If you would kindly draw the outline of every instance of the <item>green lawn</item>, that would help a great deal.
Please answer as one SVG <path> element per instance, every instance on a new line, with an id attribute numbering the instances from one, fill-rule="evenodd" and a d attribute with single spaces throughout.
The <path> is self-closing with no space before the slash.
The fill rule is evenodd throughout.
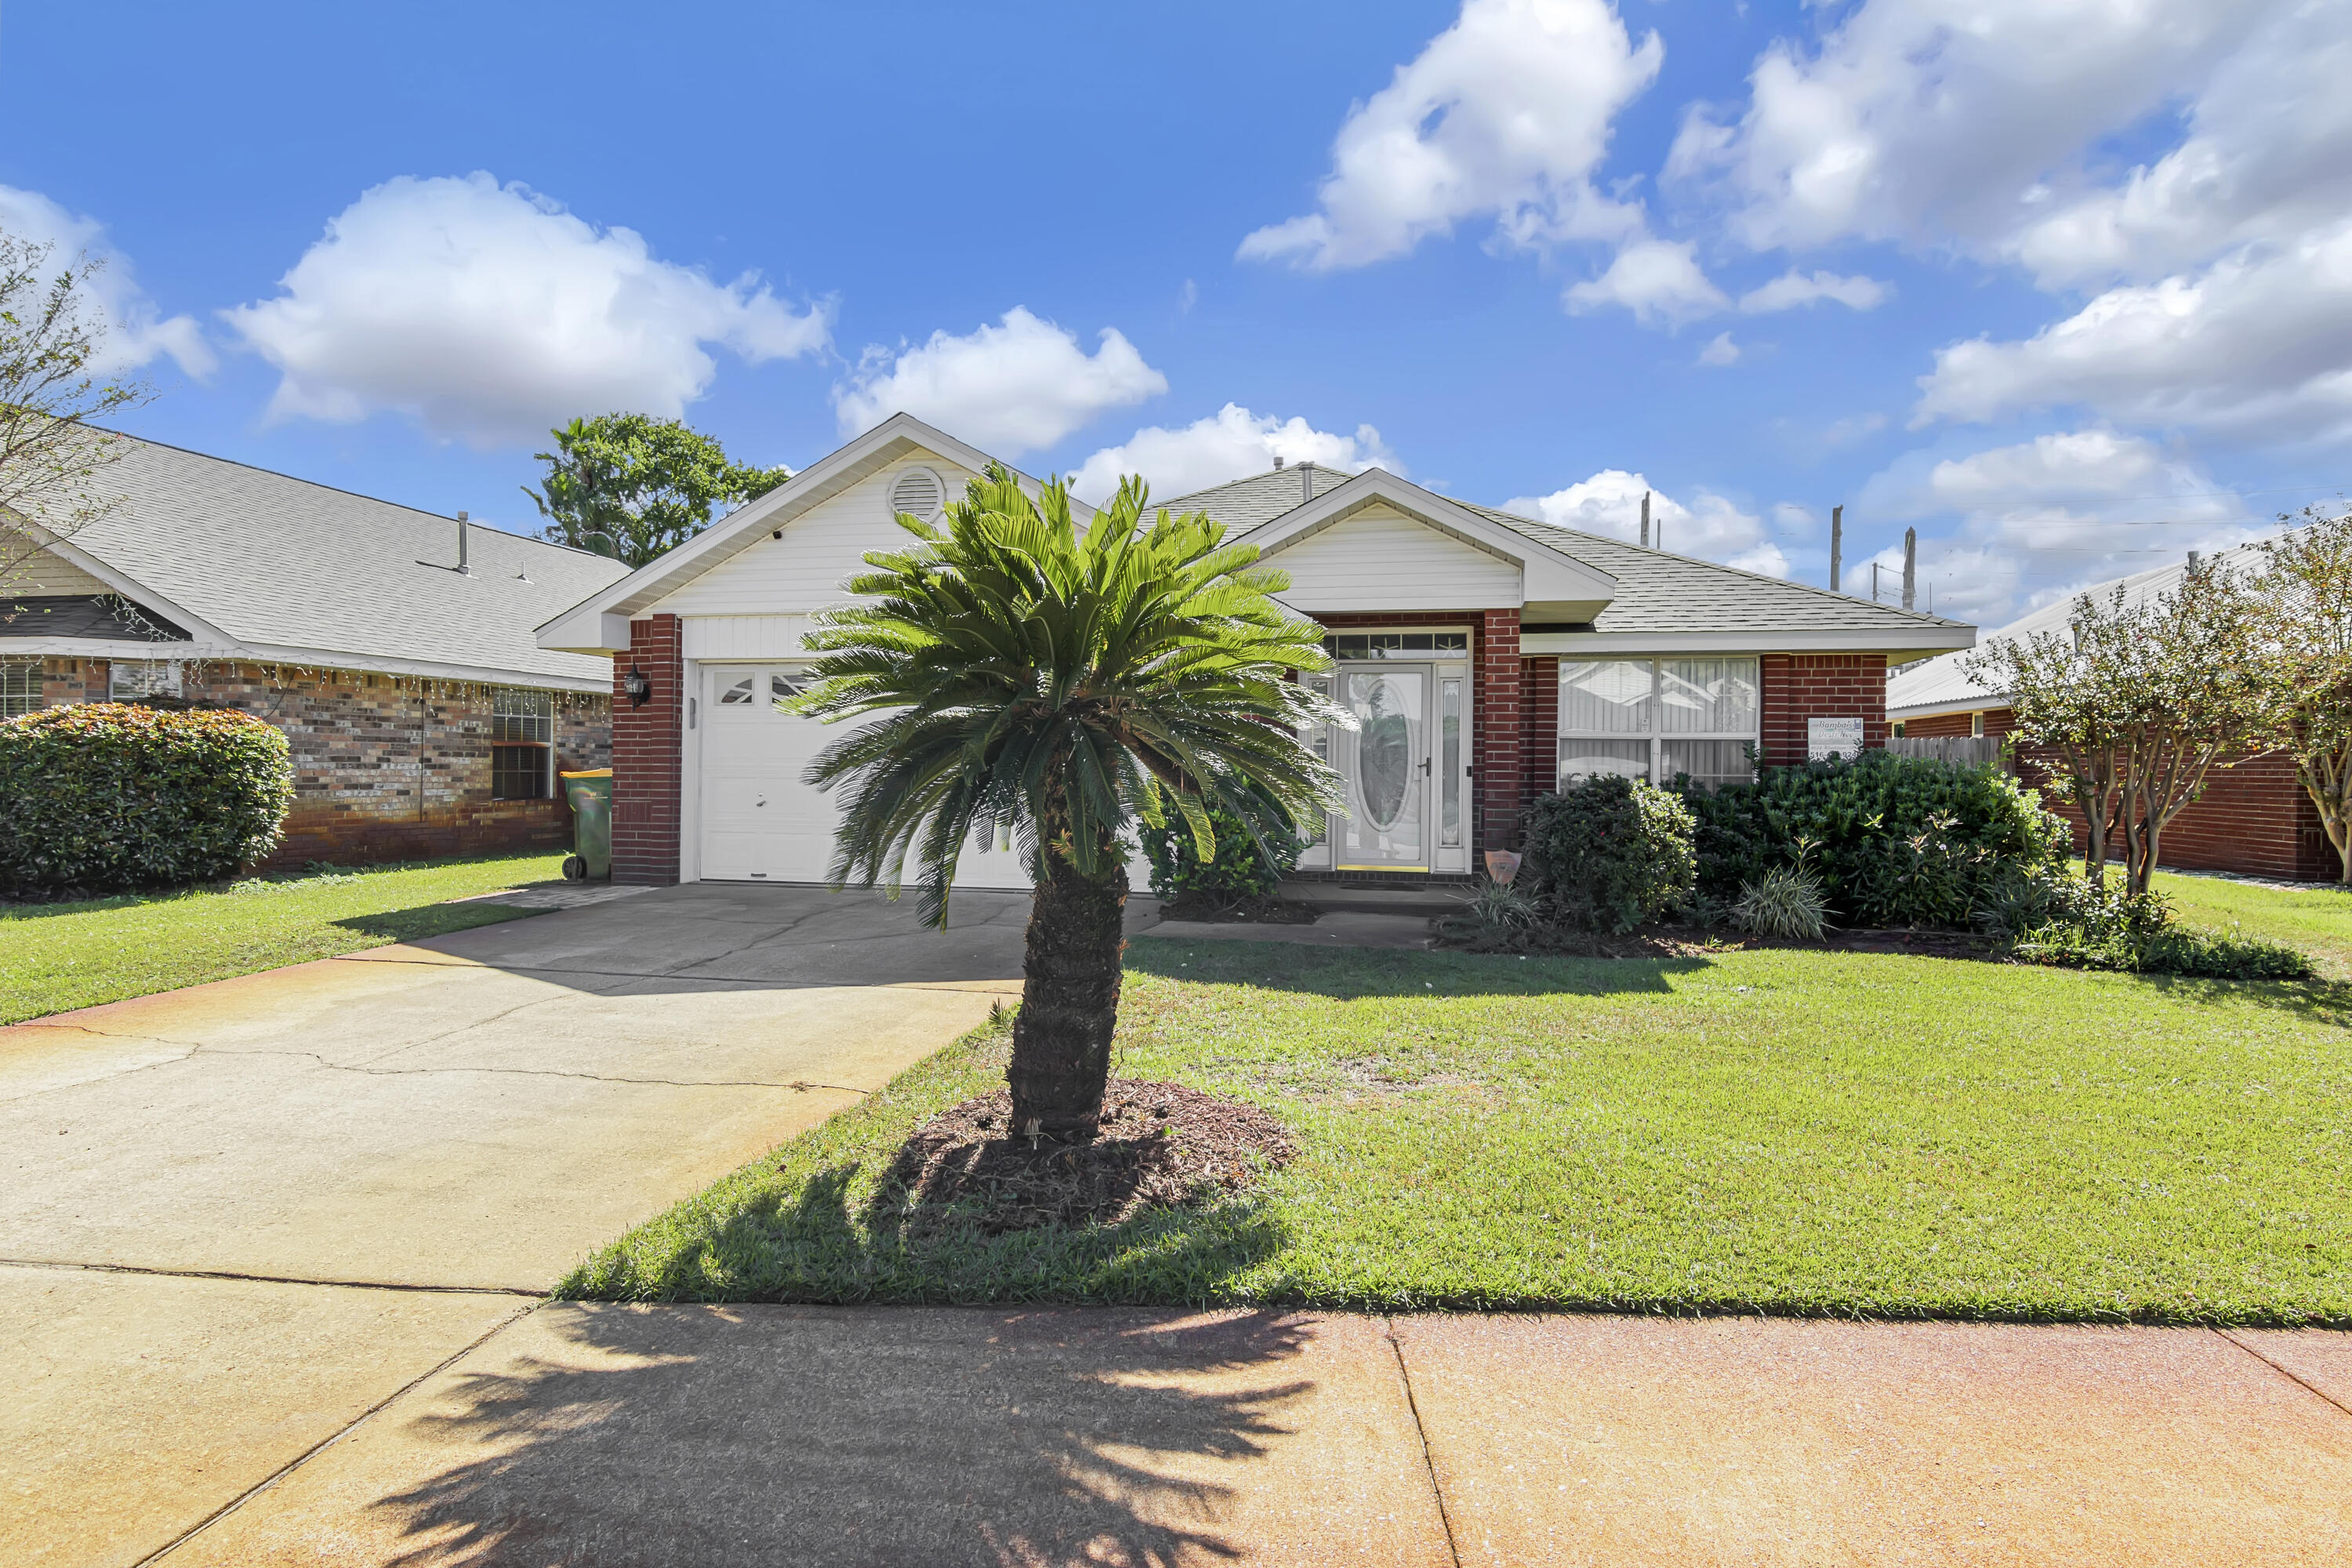
<path id="1" fill-rule="evenodd" d="M 450 905 L 444 900 L 559 878 L 562 855 L 530 855 L 437 862 L 422 866 L 242 881 L 226 888 L 54 904 L 0 904 L 0 1024 L 512 919 L 528 911 L 495 905 Z"/>
<path id="2" fill-rule="evenodd" d="M 1301 1155 L 1251 1193 L 1190 1212 L 1155 1211 L 1118 1228 L 907 1239 L 875 1177 L 927 1112 L 1001 1083 L 1003 1031 L 984 1031 L 908 1073 L 886 1091 L 628 1235 L 582 1266 L 564 1292 L 614 1299 L 957 1301 L 1286 1302 L 1378 1309 L 1532 1307 L 2236 1323 L 2352 1322 L 2352 1000 L 2328 986 L 2190 982 L 1889 955 L 1763 951 L 1684 961 L 1575 961 L 1144 940 L 1132 943 L 1118 1071 L 1181 1081 L 1265 1106 L 1295 1131 Z"/>
<path id="3" fill-rule="evenodd" d="M 2184 923 L 2280 942 L 2306 952 L 2320 973 L 2336 980 L 2352 979 L 2352 890 L 2334 882 L 2284 887 L 2229 881 L 2213 878 L 2158 873 L 2152 883 L 2168 896 Z"/>

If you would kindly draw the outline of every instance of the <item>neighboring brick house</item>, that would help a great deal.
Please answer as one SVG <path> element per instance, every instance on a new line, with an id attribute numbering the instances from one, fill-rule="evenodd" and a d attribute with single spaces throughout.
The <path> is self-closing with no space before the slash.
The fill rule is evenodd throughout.
<path id="1" fill-rule="evenodd" d="M 1467 505 L 1376 469 L 1351 475 L 1307 466 L 1277 469 L 1163 503 L 1208 512 L 1291 576 L 1283 601 L 1329 628 L 1335 693 L 1360 728 L 1326 737 L 1349 797 L 1305 860 L 1304 875 L 1397 880 L 1475 875 L 1480 849 L 1517 848 L 1524 805 L 1564 780 L 1600 772 L 1726 779 L 1745 775 L 1751 747 L 1770 763 L 1885 743 L 1887 664 L 1971 646 L 1974 627 Z M 615 710 L 615 877 L 627 881 L 823 879 L 833 847 L 833 806 L 800 775 L 832 731 L 776 710 L 771 699 L 798 689 L 810 614 L 836 602 L 865 552 L 895 544 L 894 511 L 932 516 L 990 458 L 967 444 L 902 414 L 884 423 L 667 555 L 599 591 L 541 629 L 545 648 L 611 656 L 614 686 L 640 676 L 645 700 Z M 974 886 L 1021 886 L 1024 869 L 1009 849 L 989 845 L 965 857 L 961 879 Z"/>
<path id="2" fill-rule="evenodd" d="M 273 867 L 323 861 L 347 864 L 563 846 L 570 816 L 554 784 L 555 772 L 609 765 L 609 662 L 539 648 L 534 626 L 625 573 L 616 562 L 158 444 L 134 440 L 98 482 L 115 505 L 64 540 L 0 517 L 0 718 L 59 704 L 113 700 L 242 709 L 284 730 L 292 752 L 298 793 Z"/>
<path id="3" fill-rule="evenodd" d="M 2159 862 L 2168 868 L 2258 875 L 2296 880 L 2336 880 L 2342 865 L 2290 760 L 2275 752 L 2248 755 L 2210 772 L 2203 793 L 2181 811 L 2159 840 Z M 2008 736 L 2015 721 L 2004 693 L 1986 690 L 1969 675 L 1961 655 L 1946 655 L 1899 671 L 1889 679 L 1887 713 L 1905 737 Z M 2177 589 L 2190 565 L 2187 559 L 2086 590 L 2102 600 L 2122 586 L 2128 605 L 2139 605 Z M 2075 598 L 2069 596 L 1986 636 L 1985 647 L 2065 629 Z M 2049 784 L 2046 772 L 2030 752 L 2018 762 L 2021 775 L 2044 786 L 2044 800 L 2075 824 L 2078 848 L 2084 837 L 2079 816 Z M 2263 561 L 2256 546 L 2244 546 L 2213 556 L 2209 564 L 2218 569 L 2259 570 Z"/>

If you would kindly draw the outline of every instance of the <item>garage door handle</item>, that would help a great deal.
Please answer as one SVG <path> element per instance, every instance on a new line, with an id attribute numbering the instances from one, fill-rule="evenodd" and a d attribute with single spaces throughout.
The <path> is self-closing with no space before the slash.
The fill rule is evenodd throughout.
<path id="1" fill-rule="evenodd" d="M 755 801 L 755 806 L 763 807 L 767 803 L 764 797 Z"/>

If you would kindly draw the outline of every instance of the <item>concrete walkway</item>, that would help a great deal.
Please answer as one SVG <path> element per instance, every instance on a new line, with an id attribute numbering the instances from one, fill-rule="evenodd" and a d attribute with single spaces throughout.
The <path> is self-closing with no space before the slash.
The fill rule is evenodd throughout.
<path id="1" fill-rule="evenodd" d="M 1401 1318 L 1293 1314 L 556 1306 L 541 1307 L 416 1388 L 168 1557 L 174 1568 L 335 1563 L 1052 1564 L 1507 1565 L 2126 1564 L 2339 1564 L 2352 1560 L 2352 1351 L 2343 1334 L 1598 1318 Z"/>

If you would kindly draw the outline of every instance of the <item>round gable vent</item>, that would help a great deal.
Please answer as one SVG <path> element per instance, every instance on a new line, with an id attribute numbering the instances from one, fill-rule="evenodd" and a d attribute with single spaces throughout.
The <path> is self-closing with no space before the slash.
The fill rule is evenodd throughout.
<path id="1" fill-rule="evenodd" d="M 888 494 L 888 502 L 892 514 L 908 513 L 925 522 L 935 521 L 944 508 L 945 487 L 940 476 L 929 468 L 912 467 L 900 471 L 892 481 Z"/>

